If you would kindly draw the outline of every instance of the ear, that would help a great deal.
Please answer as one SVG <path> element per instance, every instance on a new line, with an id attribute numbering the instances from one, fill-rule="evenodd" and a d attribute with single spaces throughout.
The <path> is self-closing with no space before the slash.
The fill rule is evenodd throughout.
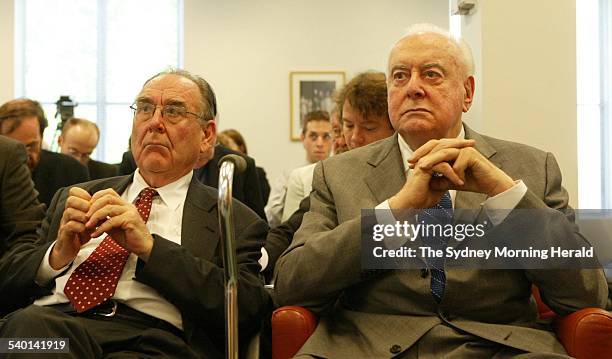
<path id="1" fill-rule="evenodd" d="M 473 76 L 469 76 L 464 82 L 464 89 L 465 91 L 463 103 L 463 113 L 468 112 L 473 102 L 475 89 L 475 80 Z"/>
<path id="2" fill-rule="evenodd" d="M 61 134 L 58 138 L 58 145 L 61 147 L 63 143 L 64 140 L 62 135 Z"/>
<path id="3" fill-rule="evenodd" d="M 216 124 L 214 120 L 212 120 L 202 125 L 202 134 L 200 150 L 201 154 L 203 152 L 209 151 L 210 147 L 214 146 L 216 142 Z"/>

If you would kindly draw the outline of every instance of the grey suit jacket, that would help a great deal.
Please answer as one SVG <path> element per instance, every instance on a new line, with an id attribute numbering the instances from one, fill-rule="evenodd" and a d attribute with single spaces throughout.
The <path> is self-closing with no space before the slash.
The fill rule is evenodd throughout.
<path id="1" fill-rule="evenodd" d="M 223 352 L 224 324 L 224 290 L 223 267 L 220 251 L 216 199 L 216 190 L 200 184 L 194 176 L 189 187 L 183 212 L 181 246 L 154 234 L 154 246 L 148 262 L 139 261 L 134 279 L 155 289 L 181 311 L 187 343 L 206 357 L 220 357 Z M 239 319 L 241 334 L 247 336 L 257 329 L 270 302 L 259 275 L 260 267 L 258 261 L 268 226 L 254 212 L 237 201 L 233 202 L 235 223 L 237 263 L 239 270 Z M 19 256 L 21 260 L 13 263 L 12 277 L 0 279 L 12 286 L 14 296 L 36 298 L 49 293 L 49 288 L 38 287 L 34 281 L 37 270 L 49 245 L 56 239 L 69 188 L 64 188 L 56 193 L 39 234 L 41 243 L 33 249 L 24 246 Z M 92 181 L 78 185 L 92 194 L 103 189 L 112 188 L 120 195 L 133 179 L 132 175 Z"/>
<path id="2" fill-rule="evenodd" d="M 280 305 L 303 305 L 322 315 L 319 326 L 299 352 L 324 357 L 390 357 L 411 347 L 430 330 L 441 323 L 484 339 L 529 352 L 565 353 L 552 332 L 543 330 L 536 325 L 537 309 L 531 295 L 531 283 L 538 285 L 547 303 L 559 313 L 568 313 L 587 306 L 603 307 L 607 293 L 607 286 L 601 270 L 502 270 L 448 269 L 444 298 L 440 304 L 435 302 L 430 292 L 430 277 L 422 278 L 419 270 L 386 271 L 374 277 L 365 275 L 361 269 L 360 210 L 373 208 L 398 192 L 406 181 L 397 135 L 329 159 L 318 164 L 315 170 L 310 212 L 306 213 L 293 241 L 277 262 L 275 284 L 276 299 Z M 547 227 L 542 228 L 541 238 L 551 237 L 552 229 L 573 235 L 576 228 L 559 210 L 567 207 L 567 193 L 561 186 L 561 175 L 553 155 L 527 146 L 479 135 L 466 126 L 466 138 L 476 139 L 476 148 L 492 162 L 515 179 L 523 179 L 529 190 L 516 208 L 541 208 L 546 213 Z M 458 191 L 454 208 L 479 208 L 486 195 Z"/>

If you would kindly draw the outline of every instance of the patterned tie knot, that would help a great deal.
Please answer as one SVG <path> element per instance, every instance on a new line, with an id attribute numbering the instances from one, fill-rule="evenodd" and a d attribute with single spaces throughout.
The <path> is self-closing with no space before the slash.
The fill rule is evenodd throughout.
<path id="1" fill-rule="evenodd" d="M 140 215 L 144 222 L 147 222 L 150 212 L 152 204 L 152 201 L 154 197 L 159 195 L 157 191 L 153 188 L 147 187 L 140 192 L 134 203 Z"/>

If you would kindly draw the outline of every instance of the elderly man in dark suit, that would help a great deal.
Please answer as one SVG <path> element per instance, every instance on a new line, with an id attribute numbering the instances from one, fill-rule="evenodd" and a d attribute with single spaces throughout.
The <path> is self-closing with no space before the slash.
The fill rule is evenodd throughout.
<path id="1" fill-rule="evenodd" d="M 222 357 L 224 332 L 224 282 L 219 240 L 215 190 L 199 183 L 193 176 L 193 168 L 200 154 L 208 150 L 214 139 L 214 93 L 206 81 L 185 71 L 172 70 L 154 76 L 146 82 L 132 107 L 134 111 L 131 145 L 138 168 L 133 175 L 93 181 L 60 191 L 54 198 L 41 230 L 42 244 L 36 249 L 26 248 L 21 254 L 22 261 L 13 261 L 14 274 L 10 278 L 14 287 L 21 286 L 20 293 L 36 299 L 34 304 L 10 314 L 0 322 L 0 337 L 70 337 L 70 354 L 77 358 L 123 355 L 178 357 Z M 265 222 L 237 201 L 234 205 L 236 222 L 236 248 L 239 271 L 239 322 L 243 339 L 256 328 L 269 299 L 258 275 L 260 268 L 258 261 L 266 230 Z"/>
<path id="2" fill-rule="evenodd" d="M 560 237 L 577 246 L 589 246 L 572 222 L 561 210 L 568 208 L 568 195 L 561 185 L 561 174 L 553 155 L 524 145 L 500 140 L 478 134 L 463 123 L 461 113 L 469 111 L 474 95 L 473 67 L 468 46 L 432 25 L 419 25 L 410 29 L 408 35 L 398 41 L 390 53 L 387 82 L 390 119 L 398 134 L 390 138 L 319 163 L 314 173 L 310 212 L 306 213 L 293 241 L 277 262 L 275 272 L 276 298 L 281 305 L 303 305 L 323 314 L 318 326 L 296 357 L 350 358 L 363 357 L 379 358 L 498 357 L 564 357 L 565 351 L 552 332 L 536 324 L 537 308 L 531 296 L 531 285 L 536 283 L 546 303 L 558 313 L 566 314 L 584 307 L 604 307 L 608 287 L 600 269 L 509 269 L 449 268 L 424 260 L 423 269 L 365 271 L 361 265 L 361 209 L 375 208 L 391 210 L 377 215 L 378 223 L 385 223 L 385 216 L 408 218 L 419 209 L 442 208 L 448 213 L 455 209 L 482 209 L 496 231 L 513 230 L 517 239 L 528 232 L 542 243 L 555 243 Z M 513 219 L 523 209 L 536 209 L 542 220 L 534 228 L 512 227 Z"/>

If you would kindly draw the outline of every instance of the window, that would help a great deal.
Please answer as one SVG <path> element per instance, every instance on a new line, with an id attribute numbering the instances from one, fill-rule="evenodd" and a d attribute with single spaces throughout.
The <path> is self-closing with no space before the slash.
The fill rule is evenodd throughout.
<path id="1" fill-rule="evenodd" d="M 612 119 L 610 108 L 612 101 L 612 79 L 611 75 L 612 63 L 611 45 L 612 31 L 612 7 L 608 0 L 576 0 L 577 55 L 577 105 L 579 196 L 579 207 L 585 209 L 605 209 L 612 208 Z"/>
<path id="2" fill-rule="evenodd" d="M 120 162 L 122 153 L 127 149 L 131 128 L 132 113 L 129 106 L 145 80 L 152 75 L 169 67 L 180 67 L 182 63 L 182 0 L 158 0 L 154 2 L 142 0 L 96 0 L 84 1 L 62 0 L 16 0 L 15 9 L 16 28 L 15 95 L 35 99 L 43 104 L 49 123 L 44 135 L 45 142 L 53 147 L 58 120 L 54 118 L 56 110 L 55 103 L 61 95 L 68 95 L 79 104 L 74 111 L 75 117 L 82 117 L 97 123 L 101 131 L 101 137 L 94 157 L 110 163 Z"/>

